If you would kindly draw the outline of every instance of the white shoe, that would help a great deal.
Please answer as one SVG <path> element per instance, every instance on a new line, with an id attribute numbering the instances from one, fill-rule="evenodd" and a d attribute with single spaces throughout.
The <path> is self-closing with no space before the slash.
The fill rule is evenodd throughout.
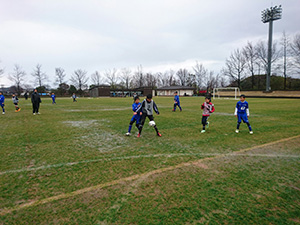
<path id="1" fill-rule="evenodd" d="M 201 133 L 205 133 L 207 131 L 203 130 L 202 129 Z"/>
<path id="2" fill-rule="evenodd" d="M 128 132 L 127 131 L 126 136 L 130 136 L 132 134 Z"/>
<path id="3" fill-rule="evenodd" d="M 36 114 L 40 115 L 42 113 L 39 112 Z"/>
<path id="4" fill-rule="evenodd" d="M 33 115 L 36 115 L 36 113 L 33 113 Z"/>
<path id="5" fill-rule="evenodd" d="M 248 132 L 251 134 L 253 134 L 253 131 Z"/>
<path id="6" fill-rule="evenodd" d="M 238 133 L 239 133 L 239 130 L 237 128 L 235 132 Z"/>
<path id="7" fill-rule="evenodd" d="M 3 116 L 5 113 L 6 112 L 2 112 Z"/>

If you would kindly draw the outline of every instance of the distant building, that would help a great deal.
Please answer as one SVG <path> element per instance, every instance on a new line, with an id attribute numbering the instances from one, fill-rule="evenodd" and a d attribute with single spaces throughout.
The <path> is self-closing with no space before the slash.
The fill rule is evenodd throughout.
<path id="1" fill-rule="evenodd" d="M 160 96 L 171 96 L 173 95 L 175 91 L 177 91 L 179 96 L 192 96 L 194 94 L 195 88 L 187 86 L 164 86 L 166 87 L 157 88 L 157 95 Z"/>
<path id="2" fill-rule="evenodd" d="M 145 96 L 149 94 L 153 94 L 156 92 L 150 87 L 143 87 L 131 89 L 127 89 L 119 87 L 114 89 L 111 89 L 109 85 L 102 85 L 93 87 L 89 90 L 91 98 L 92 97 L 131 97 L 135 93 L 139 96 Z"/>

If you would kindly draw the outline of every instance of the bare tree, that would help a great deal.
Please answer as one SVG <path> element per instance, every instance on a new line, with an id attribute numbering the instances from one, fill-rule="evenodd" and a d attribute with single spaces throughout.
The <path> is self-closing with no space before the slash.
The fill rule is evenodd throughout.
<path id="1" fill-rule="evenodd" d="M 64 69 L 59 67 L 60 68 L 55 68 L 55 72 L 56 78 L 55 82 L 59 85 L 66 82 L 64 80 L 66 75 L 65 72 L 65 70 Z"/>
<path id="2" fill-rule="evenodd" d="M 154 88 L 157 86 L 157 77 L 154 75 L 150 73 L 147 73 L 145 76 L 145 86 L 146 86 Z"/>
<path id="3" fill-rule="evenodd" d="M 293 58 L 293 64 L 297 71 L 297 73 L 299 73 L 300 75 L 300 34 L 296 34 L 294 37 L 294 38 L 291 44 L 291 51 Z"/>
<path id="4" fill-rule="evenodd" d="M 113 68 L 115 69 L 110 70 L 110 69 L 105 71 L 104 74 L 106 78 L 109 85 L 113 88 L 115 88 L 117 84 L 118 80 L 117 69 Z"/>
<path id="5" fill-rule="evenodd" d="M 195 82 L 198 89 L 202 89 L 201 88 L 203 85 L 203 83 L 206 77 L 208 72 L 206 68 L 202 65 L 204 64 L 199 64 L 197 61 L 196 64 L 193 68 L 193 69 L 195 73 Z"/>
<path id="6" fill-rule="evenodd" d="M 255 50 L 257 54 L 258 60 L 260 60 L 261 64 L 262 64 L 265 71 L 265 73 L 267 73 L 268 63 L 268 48 L 266 42 L 260 41 L 260 43 L 259 41 L 255 47 Z M 272 51 L 271 64 L 273 64 L 278 60 L 280 56 L 280 52 L 277 48 L 277 44 L 278 43 L 274 42 L 272 47 Z"/>
<path id="7" fill-rule="evenodd" d="M 2 68 L 0 68 L 0 79 L 4 73 L 4 69 Z M 1 64 L 1 60 L 0 62 Z"/>
<path id="8" fill-rule="evenodd" d="M 18 95 L 20 95 L 22 90 L 21 86 L 24 80 L 24 78 L 26 75 L 25 71 L 23 70 L 22 69 L 19 65 L 15 64 L 14 67 L 13 72 L 9 75 L 9 79 L 15 83 L 13 84 L 15 84 Z"/>
<path id="9" fill-rule="evenodd" d="M 246 60 L 244 54 L 238 49 L 237 49 L 230 55 L 229 59 L 226 60 L 226 64 L 225 75 L 237 83 L 237 84 L 240 89 L 240 84 L 241 80 L 243 77 L 243 73 L 245 69 L 246 65 Z"/>
<path id="10" fill-rule="evenodd" d="M 44 72 L 43 73 L 41 69 L 42 65 L 41 64 L 37 64 L 32 74 L 31 74 L 35 79 L 35 83 L 36 83 L 40 86 L 38 87 L 42 87 L 44 82 L 45 81 L 47 80 L 47 76 Z"/>
<path id="11" fill-rule="evenodd" d="M 121 71 L 121 81 L 125 88 L 128 89 L 129 89 L 132 77 L 131 72 L 131 70 L 127 68 L 123 68 Z"/>
<path id="12" fill-rule="evenodd" d="M 137 68 L 136 72 L 135 70 L 133 81 L 133 85 L 138 88 L 138 87 L 142 87 L 146 84 L 144 84 L 145 80 L 144 79 L 144 75 L 142 65 L 139 65 Z"/>
<path id="13" fill-rule="evenodd" d="M 89 78 L 87 76 L 87 71 L 81 70 L 83 69 L 77 69 L 79 70 L 75 70 L 70 80 L 71 80 L 71 81 L 77 89 L 78 90 L 81 92 L 82 92 L 82 89 L 87 87 L 87 83 Z"/>
<path id="14" fill-rule="evenodd" d="M 91 84 L 99 86 L 101 84 L 102 80 L 101 74 L 97 71 L 95 71 L 91 76 L 92 81 L 93 83 Z"/>
<path id="15" fill-rule="evenodd" d="M 255 65 L 257 65 L 257 53 L 255 49 L 255 48 L 251 42 L 248 42 L 246 46 L 243 49 L 243 54 L 244 54 L 247 65 L 246 67 L 250 73 L 251 75 L 251 81 L 252 89 L 254 89 L 255 81 Z"/>
<path id="16" fill-rule="evenodd" d="M 183 86 L 187 86 L 188 84 L 189 73 L 187 69 L 179 69 L 176 74 L 179 80 L 180 85 Z"/>

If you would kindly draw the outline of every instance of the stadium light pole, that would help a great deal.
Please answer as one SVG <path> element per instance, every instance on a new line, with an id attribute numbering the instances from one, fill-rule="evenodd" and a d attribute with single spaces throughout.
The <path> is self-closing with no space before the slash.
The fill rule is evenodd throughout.
<path id="1" fill-rule="evenodd" d="M 279 7 L 275 6 L 270 8 L 271 9 L 266 9 L 262 11 L 262 22 L 265 23 L 269 23 L 269 27 L 268 46 L 268 65 L 266 79 L 266 91 L 270 91 L 271 90 L 270 85 L 271 66 L 272 54 L 272 45 L 273 27 L 273 21 L 281 19 L 282 15 L 282 9 L 280 4 Z"/>

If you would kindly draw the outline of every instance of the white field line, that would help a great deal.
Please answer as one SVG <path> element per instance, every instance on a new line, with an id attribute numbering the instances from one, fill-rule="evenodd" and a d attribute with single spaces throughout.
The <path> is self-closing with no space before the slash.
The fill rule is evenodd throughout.
<path id="1" fill-rule="evenodd" d="M 225 157 L 226 156 L 236 156 L 257 157 L 282 158 L 300 158 L 300 155 L 294 155 L 272 154 L 250 154 L 240 153 L 242 154 L 230 153 L 225 154 L 219 153 L 177 153 L 173 154 L 156 154 L 142 155 L 124 156 L 109 158 L 104 158 L 88 160 L 80 161 L 76 162 L 62 163 L 43 166 L 38 167 L 26 168 L 19 169 L 13 170 L 9 170 L 0 172 L 0 175 L 15 173 L 27 172 L 41 170 L 52 168 L 68 166 L 71 166 L 81 164 L 94 163 L 104 161 L 104 162 L 122 160 L 134 159 L 143 158 L 151 158 L 168 157 L 166 158 L 185 156 L 217 156 L 221 155 Z"/>
<path id="2" fill-rule="evenodd" d="M 226 157 L 230 155 L 242 155 L 244 154 L 248 156 L 245 152 L 273 145 L 284 142 L 289 141 L 296 138 L 300 138 L 300 134 L 292 137 L 283 139 L 268 143 L 248 148 L 238 151 L 231 153 L 219 154 L 213 157 L 209 157 L 192 161 L 181 163 L 176 165 L 158 169 L 148 172 L 142 174 L 138 174 L 104 183 L 93 186 L 88 187 L 74 191 L 69 193 L 65 193 L 47 198 L 38 200 L 34 200 L 30 202 L 18 205 L 11 207 L 0 209 L 0 215 L 5 215 L 12 212 L 23 209 L 48 203 L 76 196 L 85 193 L 92 191 L 101 189 L 126 182 L 130 182 L 142 178 L 146 178 L 152 176 L 156 174 L 160 174 L 168 171 L 172 171 L 178 169 L 190 166 L 199 165 L 197 164 L 201 163 L 219 158 Z M 261 155 L 263 154 L 258 154 Z"/>

